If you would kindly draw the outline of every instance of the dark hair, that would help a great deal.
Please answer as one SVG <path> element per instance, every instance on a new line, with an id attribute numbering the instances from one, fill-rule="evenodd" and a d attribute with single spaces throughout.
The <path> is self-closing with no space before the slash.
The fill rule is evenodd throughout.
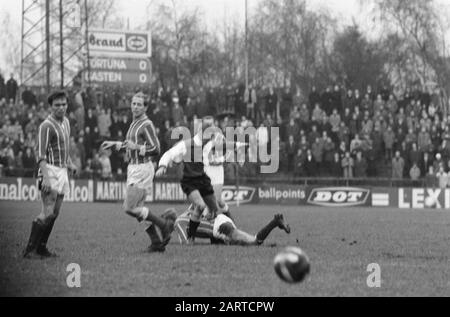
<path id="1" fill-rule="evenodd" d="M 68 102 L 68 96 L 65 90 L 59 90 L 52 93 L 48 96 L 48 101 L 49 105 L 52 105 L 54 100 L 62 98 L 65 98 Z"/>

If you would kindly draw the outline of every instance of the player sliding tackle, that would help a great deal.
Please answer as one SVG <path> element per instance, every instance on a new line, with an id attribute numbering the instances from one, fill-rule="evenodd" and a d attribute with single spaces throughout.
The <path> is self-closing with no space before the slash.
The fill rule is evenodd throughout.
<path id="1" fill-rule="evenodd" d="M 189 244 L 193 244 L 200 221 L 202 215 L 207 208 L 213 217 L 217 214 L 218 208 L 217 202 L 215 197 L 210 178 L 205 174 L 203 160 L 203 147 L 206 140 L 203 139 L 203 134 L 205 130 L 213 126 L 213 119 L 208 117 L 203 120 L 202 125 L 198 129 L 194 137 L 177 143 L 174 147 L 164 154 L 159 163 L 159 167 L 156 173 L 156 177 L 161 177 L 167 172 L 167 168 L 174 163 L 179 163 L 184 162 L 183 177 L 181 181 L 181 185 L 183 192 L 187 195 L 188 199 L 196 208 L 191 214 L 188 228 L 187 241 Z"/>
<path id="2" fill-rule="evenodd" d="M 151 238 L 155 233 L 162 237 L 158 245 L 152 244 L 149 249 L 149 252 L 163 252 L 170 239 L 174 226 L 174 222 L 176 218 L 176 214 L 171 212 L 165 213 L 160 217 L 153 214 L 145 204 L 145 200 L 151 189 L 155 172 L 152 160 L 160 154 L 160 145 L 158 141 L 153 123 L 149 119 L 146 114 L 148 107 L 143 94 L 137 94 L 132 98 L 131 109 L 133 116 L 133 121 L 131 124 L 124 143 L 109 141 L 103 143 L 101 147 L 103 150 L 113 148 L 117 150 L 126 149 L 127 155 L 129 162 L 127 173 L 127 194 L 123 206 L 123 211 L 140 222 L 147 221 L 155 225 L 147 228 L 146 232 Z"/>
<path id="3" fill-rule="evenodd" d="M 167 168 L 174 163 L 179 163 L 184 162 L 183 177 L 181 181 L 181 186 L 183 191 L 187 196 L 189 201 L 195 208 L 191 214 L 187 232 L 187 243 L 193 245 L 202 215 L 207 213 L 213 220 L 219 210 L 214 190 L 211 183 L 211 180 L 205 172 L 203 157 L 205 145 L 209 141 L 213 131 L 218 131 L 214 126 L 214 119 L 211 117 L 207 117 L 202 120 L 202 125 L 198 127 L 194 137 L 177 143 L 174 147 L 164 154 L 159 163 L 159 167 L 156 173 L 156 177 L 161 177 L 167 172 Z M 214 139 L 220 140 L 217 142 L 223 142 L 223 135 L 221 134 Z M 235 144 L 238 146 L 246 144 Z"/>
<path id="4" fill-rule="evenodd" d="M 233 220 L 222 214 L 211 220 L 209 220 L 203 217 L 196 233 L 196 238 L 210 239 L 213 244 L 219 244 L 247 246 L 258 246 L 263 244 L 266 239 L 275 228 L 279 228 L 289 234 L 291 230 L 289 225 L 285 221 L 283 215 L 279 214 L 275 215 L 273 219 L 255 235 L 252 235 L 242 230 L 238 229 Z M 175 223 L 175 227 L 181 244 L 185 244 L 187 241 L 189 220 L 190 216 L 193 211 L 190 209 L 178 217 Z M 156 245 L 160 243 L 159 237 L 155 236 L 151 239 Z"/>

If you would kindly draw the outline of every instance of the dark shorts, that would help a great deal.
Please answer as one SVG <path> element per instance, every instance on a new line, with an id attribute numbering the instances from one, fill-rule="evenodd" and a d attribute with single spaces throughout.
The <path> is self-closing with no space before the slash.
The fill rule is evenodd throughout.
<path id="1" fill-rule="evenodd" d="M 210 178 L 206 175 L 196 178 L 183 178 L 181 181 L 181 186 L 184 193 L 188 196 L 193 192 L 197 190 L 199 191 L 201 196 L 204 197 L 211 196 L 209 195 L 214 195 L 214 190 L 211 184 L 211 182 Z"/>

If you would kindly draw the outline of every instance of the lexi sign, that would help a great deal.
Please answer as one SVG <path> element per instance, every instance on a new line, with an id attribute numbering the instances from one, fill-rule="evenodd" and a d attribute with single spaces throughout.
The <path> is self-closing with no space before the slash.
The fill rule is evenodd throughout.
<path id="1" fill-rule="evenodd" d="M 450 189 L 446 189 L 416 188 L 398 188 L 398 208 L 403 209 L 420 209 L 431 208 L 441 210 L 450 210 Z M 427 199 L 432 202 L 432 206 L 427 206 Z"/>
<path id="2" fill-rule="evenodd" d="M 129 31 L 108 30 L 100 29 L 89 30 L 88 40 L 89 38 L 89 47 L 90 55 L 94 56 L 113 57 L 147 58 L 151 56 L 151 36 L 149 32 Z"/>

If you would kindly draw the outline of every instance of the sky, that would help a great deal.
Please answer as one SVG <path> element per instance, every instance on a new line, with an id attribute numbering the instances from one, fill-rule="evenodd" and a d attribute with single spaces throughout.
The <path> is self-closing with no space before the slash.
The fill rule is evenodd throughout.
<path id="1" fill-rule="evenodd" d="M 184 3 L 191 8 L 198 7 L 204 12 L 205 17 L 208 22 L 207 25 L 212 26 L 217 23 L 222 23 L 225 18 L 229 19 L 235 15 L 239 20 L 243 22 L 245 18 L 244 14 L 245 0 L 177 0 Z M 328 8 L 334 14 L 340 16 L 342 15 L 347 22 L 351 22 L 351 16 L 357 17 L 359 13 L 359 9 L 358 0 L 309 0 L 308 5 L 315 9 L 318 8 Z M 139 25 L 146 16 L 146 8 L 147 4 L 153 2 L 153 8 L 158 1 L 156 0 L 118 0 L 121 8 L 125 16 L 130 17 L 130 26 Z M 249 11 L 251 15 L 251 9 L 255 7 L 260 0 L 248 0 Z"/>
<path id="2" fill-rule="evenodd" d="M 183 0 L 181 1 L 190 7 L 194 7 L 198 6 L 205 14 L 209 21 L 221 21 L 225 16 L 226 11 L 228 16 L 233 14 L 240 16 L 244 21 L 244 0 Z M 351 16 L 359 16 L 359 0 L 309 0 L 307 5 L 313 8 L 328 8 L 334 14 L 343 16 L 346 20 L 351 21 Z M 142 22 L 146 15 L 146 9 L 149 3 L 157 4 L 157 0 L 116 0 L 125 18 L 130 18 L 131 27 Z M 0 11 L 7 11 L 19 21 L 21 12 L 21 1 L 15 0 L 0 0 Z M 249 8 L 256 6 L 260 0 L 248 0 Z"/>
<path id="3" fill-rule="evenodd" d="M 203 14 L 208 29 L 213 29 L 224 24 L 225 19 L 234 19 L 239 22 L 244 23 L 245 18 L 244 14 L 245 0 L 176 0 L 190 9 L 198 7 Z M 345 24 L 350 24 L 353 16 L 360 22 L 361 16 L 358 4 L 358 0 L 309 0 L 307 5 L 314 9 L 326 8 L 341 21 Z M 160 0 L 116 0 L 123 18 L 129 21 L 131 29 L 143 24 L 147 16 L 148 12 L 147 7 L 151 3 L 150 10 L 156 9 L 156 5 Z M 14 0 L 0 0 L 0 19 L 6 11 L 12 18 L 17 36 L 20 37 L 21 14 L 22 1 Z M 2 48 L 0 48 L 0 69 L 4 74 L 8 71 Z M 249 12 L 250 16 L 252 8 L 255 8 L 260 0 L 248 0 Z"/>
<path id="4" fill-rule="evenodd" d="M 370 10 L 366 7 L 364 8 L 360 6 L 360 0 L 307 0 L 307 6 L 313 10 L 326 9 L 340 22 L 341 26 L 350 25 L 355 21 L 367 35 L 376 34 L 379 30 L 374 29 L 369 17 Z M 208 29 L 212 29 L 223 26 L 224 19 L 235 19 L 243 24 L 245 19 L 244 12 L 245 0 L 175 0 L 190 9 L 198 7 L 203 14 Z M 147 8 L 151 2 L 150 10 L 155 10 L 158 1 L 170 1 L 168 0 L 116 0 L 123 18 L 129 21 L 131 29 L 143 24 L 149 12 Z M 16 0 L 0 0 L 0 19 L 3 13 L 8 12 L 14 21 L 17 35 L 20 38 L 21 8 L 22 1 Z M 255 8 L 260 0 L 248 0 L 249 10 L 250 15 L 253 8 Z M 440 4 L 450 12 L 450 0 L 436 0 Z M 2 52 L 2 48 L 0 48 L 0 70 L 5 71 L 5 64 Z"/>

